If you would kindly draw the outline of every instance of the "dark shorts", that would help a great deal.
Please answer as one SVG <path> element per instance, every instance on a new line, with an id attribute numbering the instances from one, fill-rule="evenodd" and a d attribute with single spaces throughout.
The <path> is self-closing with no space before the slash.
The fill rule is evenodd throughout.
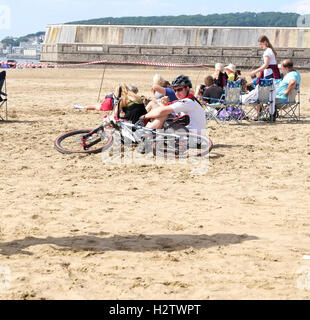
<path id="1" fill-rule="evenodd" d="M 134 104 L 129 107 L 122 108 L 124 109 L 125 115 L 125 116 L 121 118 L 124 119 L 133 123 L 136 123 L 143 114 L 144 116 L 147 112 L 145 108 L 144 104 Z"/>

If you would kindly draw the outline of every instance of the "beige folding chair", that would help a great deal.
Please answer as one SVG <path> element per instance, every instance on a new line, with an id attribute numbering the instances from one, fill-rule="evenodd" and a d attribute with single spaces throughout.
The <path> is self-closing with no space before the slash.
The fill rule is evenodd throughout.
<path id="1" fill-rule="evenodd" d="M 288 121 L 299 121 L 300 119 L 300 86 L 297 84 L 293 90 L 289 93 L 287 102 L 281 102 L 276 99 L 276 117 L 279 119 L 284 119 Z"/>

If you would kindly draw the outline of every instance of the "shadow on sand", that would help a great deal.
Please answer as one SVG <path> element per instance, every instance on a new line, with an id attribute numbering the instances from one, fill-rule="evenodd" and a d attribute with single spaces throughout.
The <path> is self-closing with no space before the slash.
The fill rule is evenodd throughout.
<path id="1" fill-rule="evenodd" d="M 0 243 L 0 254 L 8 256 L 19 254 L 31 255 L 34 254 L 24 249 L 39 245 L 55 245 L 54 249 L 59 250 L 70 250 L 75 252 L 88 251 L 100 253 L 107 251 L 124 251 L 135 252 L 160 251 L 173 251 L 191 248 L 197 249 L 231 245 L 232 244 L 239 244 L 245 241 L 257 240 L 257 237 L 244 234 L 241 235 L 220 233 L 211 235 L 201 234 L 203 235 L 171 235 L 167 234 L 155 235 L 143 235 L 145 234 L 124 236 L 116 235 L 105 237 L 106 233 L 102 232 L 100 236 L 96 235 L 86 235 L 67 237 L 49 237 L 43 238 L 27 237 L 23 239 Z"/>
<path id="2" fill-rule="evenodd" d="M 35 123 L 38 121 L 24 120 L 0 120 L 0 124 L 3 124 L 8 123 L 6 124 L 15 123 L 23 123 L 30 124 Z"/>

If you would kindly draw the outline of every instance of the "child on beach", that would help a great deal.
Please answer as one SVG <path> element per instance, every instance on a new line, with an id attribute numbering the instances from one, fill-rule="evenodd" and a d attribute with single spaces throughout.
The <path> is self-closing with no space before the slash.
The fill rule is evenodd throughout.
<path id="1" fill-rule="evenodd" d="M 173 89 L 171 89 L 170 84 L 167 80 L 164 79 L 161 75 L 157 74 L 155 74 L 153 78 L 153 84 L 151 90 L 151 91 L 154 95 L 154 99 L 153 99 L 147 104 L 146 108 L 147 112 L 151 111 L 152 109 L 157 107 L 162 103 L 168 103 L 177 100 L 177 98 L 175 94 Z"/>
<path id="2" fill-rule="evenodd" d="M 77 109 L 95 110 L 108 111 L 113 111 L 113 115 L 118 118 L 122 119 L 136 123 L 142 115 L 147 114 L 142 98 L 133 91 L 138 91 L 137 87 L 129 86 L 125 84 L 121 84 L 115 89 L 113 93 L 107 96 L 101 105 L 93 106 L 83 106 L 75 105 L 74 108 Z M 119 103 L 115 104 L 114 100 L 117 96 L 119 99 Z M 122 96 L 118 97 L 120 92 Z"/>
<path id="3" fill-rule="evenodd" d="M 230 63 L 230 64 L 224 67 L 225 70 L 228 77 L 228 81 L 236 81 L 237 77 L 236 70 L 236 66 L 234 64 Z"/>
<path id="4" fill-rule="evenodd" d="M 113 110 L 114 102 L 113 93 L 106 95 L 104 100 L 103 100 L 101 104 L 90 105 L 84 106 L 85 105 L 74 104 L 74 109 L 79 109 L 79 110 L 83 109 L 88 110 L 107 111 L 109 111 Z M 131 84 L 128 86 L 128 90 L 131 91 L 136 94 L 138 93 L 138 89 L 135 85 Z"/>

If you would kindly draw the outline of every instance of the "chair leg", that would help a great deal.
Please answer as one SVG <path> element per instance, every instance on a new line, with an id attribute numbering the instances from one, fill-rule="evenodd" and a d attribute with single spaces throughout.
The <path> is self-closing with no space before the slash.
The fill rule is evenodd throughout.
<path id="1" fill-rule="evenodd" d="M 295 121 L 299 121 L 300 119 L 300 105 L 298 104 L 294 104 L 292 105 L 287 105 L 281 106 L 278 110 L 280 119 L 285 119 Z"/>
<path id="2" fill-rule="evenodd" d="M 3 115 L 0 114 L 0 120 L 4 121 L 6 120 L 7 122 L 8 118 L 8 114 L 7 99 L 5 98 L 4 100 L 3 98 L 0 104 L 0 111 L 2 108 L 3 112 Z"/>

